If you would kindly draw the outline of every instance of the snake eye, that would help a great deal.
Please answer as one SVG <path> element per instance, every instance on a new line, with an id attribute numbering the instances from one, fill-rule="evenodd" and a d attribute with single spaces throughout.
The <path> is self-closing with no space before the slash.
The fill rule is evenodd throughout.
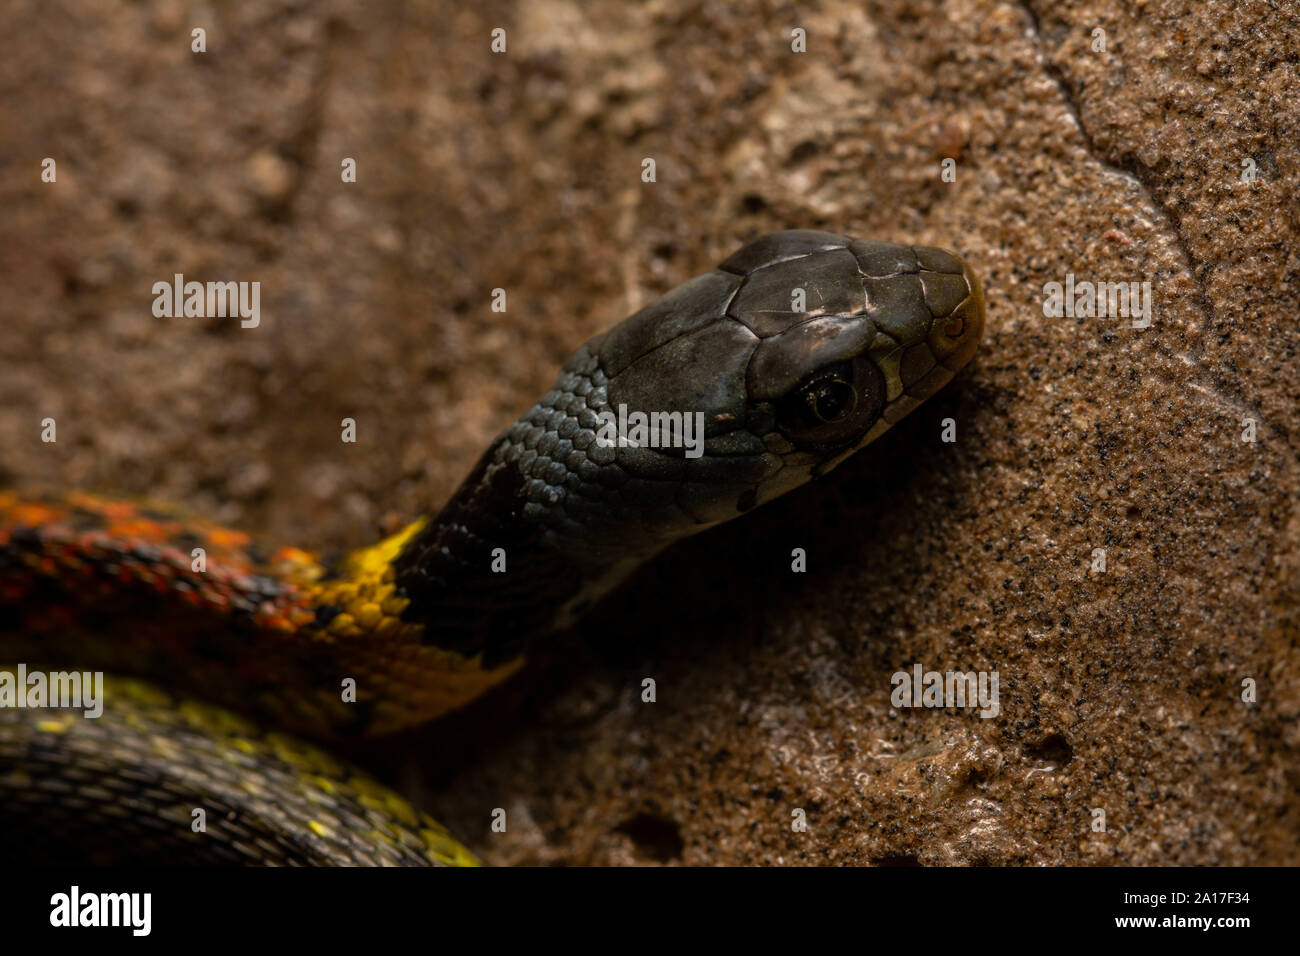
<path id="1" fill-rule="evenodd" d="M 965 316 L 958 312 L 954 312 L 949 318 L 949 324 L 944 328 L 943 332 L 947 337 L 955 339 L 960 337 L 964 333 L 966 326 Z"/>
<path id="2" fill-rule="evenodd" d="M 853 444 L 869 429 L 881 412 L 883 405 L 883 379 L 875 365 L 865 357 L 830 364 L 809 374 L 777 403 L 778 425 L 794 444 L 813 449 L 831 449 Z"/>
<path id="3" fill-rule="evenodd" d="M 804 398 L 814 419 L 819 422 L 829 424 L 839 421 L 852 412 L 856 406 L 858 397 L 856 391 L 851 383 L 838 376 L 838 372 L 827 376 L 823 376 L 804 390 Z"/>

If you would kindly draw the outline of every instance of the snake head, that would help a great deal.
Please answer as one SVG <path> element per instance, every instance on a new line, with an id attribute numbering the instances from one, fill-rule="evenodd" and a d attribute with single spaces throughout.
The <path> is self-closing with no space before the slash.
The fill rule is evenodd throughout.
<path id="1" fill-rule="evenodd" d="M 977 279 L 960 259 L 947 251 L 799 230 L 770 234 L 749 243 L 709 272 L 688 281 L 585 346 L 570 363 L 554 395 L 579 389 L 586 412 L 609 415 L 620 409 L 688 413 L 702 425 L 703 439 L 694 453 L 671 447 L 598 447 L 584 436 L 573 440 L 601 473 L 599 484 L 618 495 L 620 520 L 633 518 L 649 538 L 677 538 L 740 514 L 824 473 L 873 440 L 948 382 L 975 353 L 984 325 L 984 299 Z M 561 399 L 569 416 L 575 403 Z"/>
<path id="2" fill-rule="evenodd" d="M 769 402 L 776 412 L 776 428 L 794 450 L 815 458 L 810 474 L 821 475 L 871 441 L 944 386 L 974 355 L 984 328 L 984 301 L 981 286 L 969 267 L 948 251 L 800 231 L 778 233 L 750 244 L 721 266 L 745 271 L 746 280 L 730 312 L 760 338 L 747 370 L 747 395 L 753 407 Z M 806 289 L 804 313 L 777 312 L 783 288 L 794 285 Z"/>
<path id="3" fill-rule="evenodd" d="M 797 231 L 769 235 L 744 246 L 716 269 L 690 280 L 574 352 L 547 393 L 501 435 L 437 516 L 417 529 L 392 562 L 404 622 L 425 624 L 426 641 L 494 668 L 533 639 L 567 626 L 643 561 L 681 538 L 744 513 L 833 468 L 943 386 L 973 355 L 983 328 L 984 304 L 979 284 L 960 259 L 943 250 L 852 239 L 821 232 Z M 507 554 L 514 574 L 498 576 L 495 563 Z"/>

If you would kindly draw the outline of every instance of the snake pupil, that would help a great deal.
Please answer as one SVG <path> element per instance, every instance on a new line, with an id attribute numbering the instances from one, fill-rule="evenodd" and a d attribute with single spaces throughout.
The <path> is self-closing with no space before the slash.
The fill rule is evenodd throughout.
<path id="1" fill-rule="evenodd" d="M 840 420 L 853 411 L 857 403 L 857 395 L 852 385 L 841 379 L 834 379 L 821 385 L 808 395 L 810 409 L 818 421 L 825 423 L 832 423 Z"/>
<path id="2" fill-rule="evenodd" d="M 777 414 L 783 431 L 796 445 L 820 452 L 848 446 L 862 437 L 883 411 L 884 385 L 879 369 L 866 357 L 857 357 L 823 366 L 810 374 L 778 403 Z"/>

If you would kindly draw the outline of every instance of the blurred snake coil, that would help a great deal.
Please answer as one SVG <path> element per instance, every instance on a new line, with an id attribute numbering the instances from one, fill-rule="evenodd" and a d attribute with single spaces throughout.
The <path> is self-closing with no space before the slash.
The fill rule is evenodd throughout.
<path id="1" fill-rule="evenodd" d="M 172 511 L 84 494 L 0 494 L 0 700 L 0 857 L 44 862 L 186 861 L 217 864 L 464 865 L 477 860 L 433 819 L 370 777 L 326 752 L 329 741 L 397 731 L 459 708 L 518 671 L 530 644 L 571 624 L 637 567 L 676 541 L 740 515 L 832 469 L 945 385 L 975 352 L 984 326 L 984 296 L 970 268 L 947 251 L 799 230 L 765 235 L 578 349 L 563 367 L 553 388 L 493 442 L 444 508 L 370 547 L 333 559 L 290 547 L 264 547 L 240 532 Z M 702 453 L 608 440 L 600 426 L 619 410 L 703 414 Z M 99 717 L 36 693 L 43 674 L 107 671 Z"/>

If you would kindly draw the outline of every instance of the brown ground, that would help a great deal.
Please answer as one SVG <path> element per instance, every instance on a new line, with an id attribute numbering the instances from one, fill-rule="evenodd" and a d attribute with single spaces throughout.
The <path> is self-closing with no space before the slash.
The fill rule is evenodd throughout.
<path id="1" fill-rule="evenodd" d="M 829 479 L 666 555 L 516 684 L 441 728 L 381 747 L 366 759 L 383 768 L 415 750 L 427 765 L 396 774 L 491 863 L 1298 863 L 1300 759 L 1298 331 L 1300 148 L 1300 23 L 1290 2 L 921 0 L 762 5 L 590 2 L 388 4 L 80 4 L 15 0 L 0 18 L 10 46 L 0 68 L 0 485 L 51 484 L 173 501 L 284 541 L 326 547 L 357 545 L 448 495 L 486 441 L 540 394 L 573 347 L 758 233 L 796 226 L 959 249 L 985 279 L 990 319 L 982 356 L 951 388 Z M 919 661 L 930 668 L 999 669 L 1003 712 L 993 721 L 949 710 L 890 710 L 890 674 Z M 153 318 L 151 284 L 172 276 L 261 280 L 263 323 Z M 1157 315 L 1145 331 L 1116 319 L 1044 319 L 1041 288 L 1066 277 L 1151 281 Z M 958 182 L 938 181 L 939 156 L 958 157 Z M 809 549 L 809 574 L 788 573 L 793 546 Z M 359 445 L 338 442 L 342 417 L 359 421 Z M 492 807 L 508 809 L 507 834 L 487 832 Z M 508 29 L 508 54 L 487 51 L 494 26 Z M 490 289 L 509 290 L 509 312 L 489 312 Z M 342 157 L 356 157 L 360 182 L 340 183 Z M 808 30 L 808 54 L 789 52 L 793 26 Z M 208 53 L 189 52 L 194 25 L 207 27 Z M 959 422 L 955 446 L 937 440 L 943 417 Z M 658 680 L 658 704 L 639 703 L 644 676 Z M 57 185 L 38 180 L 44 156 L 58 160 Z M 640 183 L 642 157 L 657 159 L 659 182 Z M 38 441 L 45 416 L 58 420 L 58 444 Z M 1092 549 L 1107 549 L 1107 573 L 1089 573 Z M 1241 702 L 1243 678 L 1258 682 L 1258 703 Z M 1106 810 L 1106 833 L 1090 832 L 1093 807 Z M 1242 443 L 1243 417 L 1257 421 L 1258 441 Z M 792 809 L 807 811 L 808 832 L 791 831 Z M 1090 49 L 1096 26 L 1107 30 L 1108 53 Z M 1248 156 L 1259 181 L 1239 181 Z"/>

